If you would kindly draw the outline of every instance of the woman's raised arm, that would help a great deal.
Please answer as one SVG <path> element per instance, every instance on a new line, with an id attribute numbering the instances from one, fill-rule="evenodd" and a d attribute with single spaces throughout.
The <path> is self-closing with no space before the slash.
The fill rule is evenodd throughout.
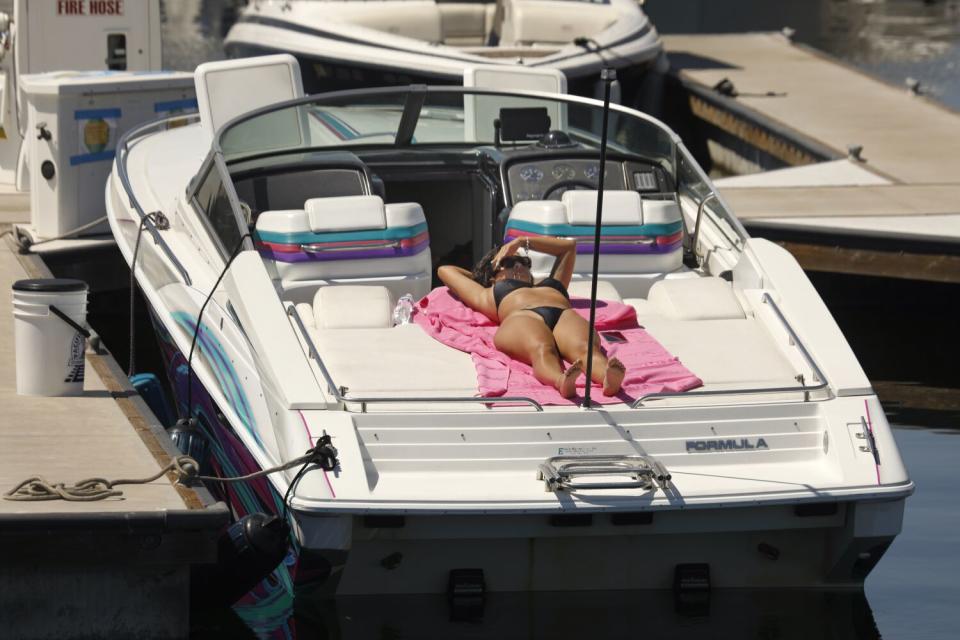
<path id="1" fill-rule="evenodd" d="M 437 272 L 440 279 L 460 300 L 473 309 L 497 320 L 497 311 L 489 288 L 484 287 L 474 280 L 470 272 L 460 267 L 452 265 L 444 265 L 439 267 Z"/>
<path id="2" fill-rule="evenodd" d="M 556 259 L 549 276 L 563 283 L 564 287 L 569 287 L 572 276 L 576 258 L 576 243 L 574 239 L 534 236 L 526 236 L 516 240 L 521 241 L 526 249 L 555 256 Z"/>

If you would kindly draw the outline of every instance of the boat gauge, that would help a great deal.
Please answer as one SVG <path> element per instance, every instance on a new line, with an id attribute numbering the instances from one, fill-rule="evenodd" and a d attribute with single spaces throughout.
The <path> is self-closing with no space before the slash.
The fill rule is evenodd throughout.
<path id="1" fill-rule="evenodd" d="M 592 164 L 587 166 L 584 170 L 584 176 L 589 180 L 593 181 L 597 179 L 599 175 L 599 164 Z M 609 174 L 605 171 L 605 177 Z"/>
<path id="2" fill-rule="evenodd" d="M 576 171 L 572 166 L 565 164 L 556 164 L 551 171 L 551 175 L 558 180 L 570 180 L 576 178 Z"/>
<path id="3" fill-rule="evenodd" d="M 544 177 L 544 172 L 540 169 L 534 166 L 528 166 L 520 169 L 519 176 L 526 182 L 540 182 Z"/>

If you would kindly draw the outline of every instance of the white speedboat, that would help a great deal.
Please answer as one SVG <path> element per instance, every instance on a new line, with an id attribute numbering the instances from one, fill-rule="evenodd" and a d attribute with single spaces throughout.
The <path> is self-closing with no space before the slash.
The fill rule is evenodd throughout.
<path id="1" fill-rule="evenodd" d="M 641 87 L 640 77 L 663 53 L 659 34 L 635 0 L 257 0 L 247 4 L 225 39 L 225 49 L 231 58 L 282 52 L 292 53 L 300 62 L 308 92 L 417 83 L 438 84 L 462 84 L 465 69 L 483 64 L 557 69 L 567 76 L 569 92 L 593 97 L 601 67 L 616 68 L 623 87 Z M 635 104 L 631 96 L 623 96 L 625 104 Z"/>
<path id="2" fill-rule="evenodd" d="M 295 62 L 272 58 L 207 64 L 196 72 L 200 122 L 171 129 L 160 123 L 131 133 L 120 147 L 106 193 L 111 228 L 127 261 L 132 262 L 141 224 L 145 229 L 134 270 L 154 316 L 182 414 L 194 417 L 211 442 L 213 470 L 229 476 L 289 462 L 328 437 L 338 452 L 335 469 L 309 468 L 294 487 L 295 468 L 249 485 L 227 485 L 224 495 L 239 515 L 250 510 L 280 512 L 287 495 L 298 557 L 295 578 L 341 594 L 553 590 L 701 587 L 859 587 L 901 528 L 904 500 L 914 490 L 877 397 L 838 327 L 796 261 L 782 247 L 748 236 L 678 137 L 661 122 L 625 107 L 611 107 L 597 304 L 628 309 L 656 342 L 704 384 L 683 392 L 653 373 L 640 392 L 587 408 L 511 393 L 482 395 L 474 359 L 428 333 L 418 304 L 412 323 L 393 324 L 394 301 L 406 294 L 433 301 L 433 274 L 439 261 L 469 265 L 503 237 L 531 234 L 593 238 L 602 104 L 590 99 L 550 94 L 416 86 L 301 96 Z M 589 296 L 593 244 L 583 244 L 570 293 Z M 640 333 L 605 334 L 606 348 Z M 192 370 L 185 361 L 196 339 Z"/>

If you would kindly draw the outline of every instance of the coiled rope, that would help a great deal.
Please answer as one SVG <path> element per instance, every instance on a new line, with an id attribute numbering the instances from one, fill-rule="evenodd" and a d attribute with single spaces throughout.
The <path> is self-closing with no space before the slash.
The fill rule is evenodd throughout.
<path id="1" fill-rule="evenodd" d="M 279 465 L 242 476 L 230 477 L 206 476 L 199 474 L 199 464 L 191 456 L 183 455 L 172 458 L 170 463 L 151 476 L 143 478 L 110 480 L 98 477 L 81 480 L 74 484 L 52 483 L 41 476 L 36 476 L 23 481 L 3 496 L 4 500 L 19 501 L 35 501 L 62 500 L 76 502 L 91 502 L 124 495 L 114 487 L 122 485 L 143 485 L 154 481 L 171 471 L 179 484 L 189 485 L 196 480 L 203 481 L 232 483 L 248 481 L 303 464 L 303 468 L 292 485 L 296 482 L 309 464 L 313 463 L 328 471 L 337 468 L 337 450 L 329 443 L 329 436 L 318 439 L 318 445 L 299 457 Z"/>

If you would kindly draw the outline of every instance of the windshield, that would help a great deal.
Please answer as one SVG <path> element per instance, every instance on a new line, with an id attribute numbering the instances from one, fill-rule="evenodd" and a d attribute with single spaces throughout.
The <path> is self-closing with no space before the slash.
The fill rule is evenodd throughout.
<path id="1" fill-rule="evenodd" d="M 439 144 L 469 146 L 493 145 L 499 139 L 503 145 L 513 147 L 536 144 L 549 132 L 562 132 L 572 141 L 588 147 L 599 147 L 603 112 L 600 102 L 560 96 L 552 97 L 533 94 L 490 92 L 472 89 L 409 87 L 391 89 L 354 91 L 313 96 L 256 112 L 229 123 L 219 132 L 218 143 L 227 161 L 274 152 L 371 146 L 384 147 L 413 147 Z M 637 156 L 660 165 L 674 177 L 676 150 L 671 134 L 663 125 L 634 111 L 613 105 L 609 116 L 608 143 L 612 150 Z"/>

